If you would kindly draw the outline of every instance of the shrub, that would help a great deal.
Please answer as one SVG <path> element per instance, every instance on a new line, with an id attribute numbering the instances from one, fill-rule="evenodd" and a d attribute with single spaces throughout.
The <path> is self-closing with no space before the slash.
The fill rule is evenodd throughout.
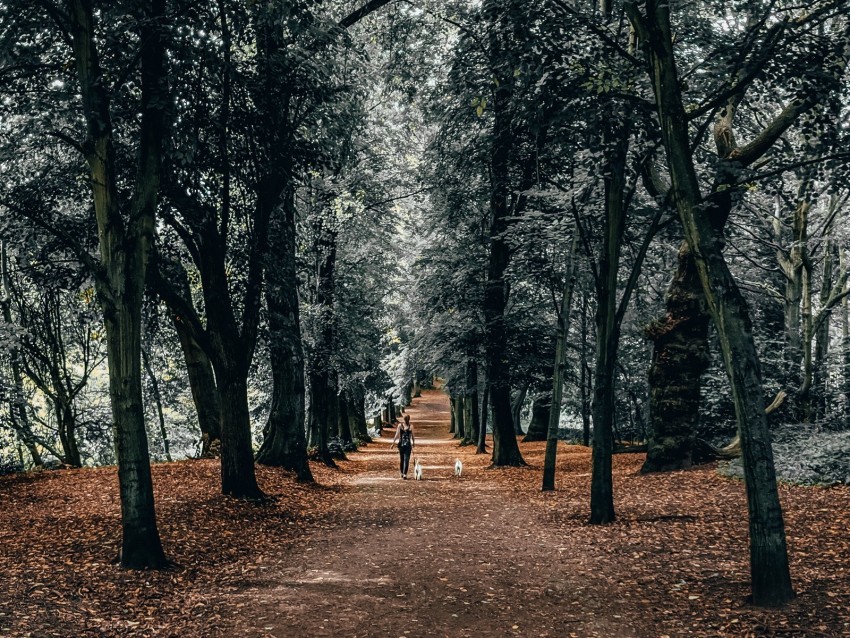
<path id="1" fill-rule="evenodd" d="M 782 429 L 774 433 L 773 449 L 777 478 L 788 483 L 818 485 L 850 484 L 850 432 L 828 432 L 816 431 L 810 426 L 801 425 Z M 743 478 L 743 470 L 741 458 L 719 465 L 718 470 L 722 475 Z"/>

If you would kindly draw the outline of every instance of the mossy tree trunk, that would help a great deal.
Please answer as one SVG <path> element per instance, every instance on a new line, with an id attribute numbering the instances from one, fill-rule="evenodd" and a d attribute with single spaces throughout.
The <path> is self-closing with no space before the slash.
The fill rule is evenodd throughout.
<path id="1" fill-rule="evenodd" d="M 552 396 L 547 392 L 535 394 L 532 400 L 532 417 L 526 434 L 522 442 L 544 441 L 547 437 L 552 403 Z"/>
<path id="2" fill-rule="evenodd" d="M 683 242 L 679 249 L 677 270 L 667 292 L 665 315 L 646 328 L 646 335 L 653 343 L 652 361 L 649 372 L 649 395 L 651 430 L 646 461 L 642 467 L 642 472 L 661 472 L 691 467 L 693 450 L 700 416 L 701 397 L 700 380 L 708 365 L 708 325 L 710 319 L 697 269 L 687 242 Z"/>

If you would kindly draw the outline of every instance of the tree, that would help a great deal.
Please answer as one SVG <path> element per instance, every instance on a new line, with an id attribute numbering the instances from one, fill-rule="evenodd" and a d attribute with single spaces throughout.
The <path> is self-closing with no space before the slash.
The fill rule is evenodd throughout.
<path id="1" fill-rule="evenodd" d="M 730 89 L 715 104 L 723 108 L 714 130 L 720 159 L 710 196 L 703 196 L 695 168 L 688 126 L 694 115 L 685 112 L 672 38 L 670 6 L 649 1 L 643 4 L 643 11 L 633 2 L 626 3 L 626 10 L 648 57 L 648 72 L 652 85 L 675 201 L 696 266 L 709 311 L 717 328 L 726 368 L 731 382 L 742 447 L 749 505 L 753 599 L 758 605 L 780 605 L 793 596 L 788 565 L 783 520 L 777 492 L 770 439 L 766 421 L 761 374 L 747 305 L 724 259 L 722 232 L 733 204 L 732 195 L 739 173 L 768 151 L 781 134 L 791 126 L 802 113 L 811 109 L 823 87 L 818 85 L 825 77 L 813 78 L 808 91 L 791 100 L 782 112 L 750 143 L 738 146 L 732 127 L 735 114 L 749 83 L 734 78 Z M 846 57 L 827 58 L 828 79 L 843 71 Z M 770 29 L 781 32 L 786 27 L 773 25 Z"/>

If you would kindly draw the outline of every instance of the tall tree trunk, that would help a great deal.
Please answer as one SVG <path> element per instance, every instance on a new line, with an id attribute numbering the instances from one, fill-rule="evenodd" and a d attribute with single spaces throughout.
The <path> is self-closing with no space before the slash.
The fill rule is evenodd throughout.
<path id="1" fill-rule="evenodd" d="M 360 442 L 365 443 L 371 442 L 371 438 L 368 433 L 365 411 L 365 391 L 359 386 L 350 387 L 345 393 L 345 396 L 348 403 L 347 410 L 349 417 L 349 426 L 353 436 Z"/>
<path id="2" fill-rule="evenodd" d="M 833 273 L 835 245 L 830 236 L 824 247 L 823 271 L 819 296 L 820 314 L 824 317 L 815 330 L 815 349 L 813 362 L 811 403 L 813 407 L 812 412 L 815 419 L 819 420 L 826 417 L 827 397 L 827 357 L 829 346 L 829 334 L 830 330 L 829 313 L 827 306 L 833 293 Z"/>
<path id="3" fill-rule="evenodd" d="M 170 450 L 170 444 L 167 433 L 162 400 L 158 381 L 150 363 L 149 358 L 144 348 L 142 351 L 142 360 L 144 368 L 149 378 L 157 412 L 160 434 L 163 446 L 164 455 L 169 463 L 173 461 Z"/>
<path id="4" fill-rule="evenodd" d="M 178 336 L 186 367 L 191 392 L 198 420 L 198 425 L 202 435 L 201 458 L 209 458 L 211 445 L 220 439 L 221 434 L 220 417 L 220 402 L 212 365 L 208 356 L 195 338 L 191 329 L 187 323 L 174 308 L 171 308 L 172 321 Z M 183 265 L 175 262 L 169 270 L 173 277 L 172 281 L 182 298 L 187 300 L 191 299 L 188 276 Z"/>
<path id="5" fill-rule="evenodd" d="M 841 301 L 841 319 L 842 339 L 841 343 L 842 353 L 842 392 L 844 396 L 844 414 L 845 426 L 850 424 L 850 303 L 846 294 L 850 285 L 847 278 L 849 271 L 844 249 L 839 249 L 839 257 L 840 279 L 845 282 L 843 290 L 845 294 Z"/>
<path id="6" fill-rule="evenodd" d="M 613 448 L 613 429 L 616 405 L 615 396 L 615 375 L 620 329 L 619 307 L 617 302 L 619 265 L 626 218 L 626 206 L 624 202 L 626 160 L 629 144 L 629 132 L 625 125 L 613 124 L 603 134 L 603 144 L 606 148 L 605 185 L 605 218 L 603 244 L 597 268 L 597 293 L 596 330 L 597 340 L 594 375 L 592 472 L 591 477 L 590 522 L 595 525 L 614 521 L 612 460 Z"/>
<path id="7" fill-rule="evenodd" d="M 480 425 L 480 420 L 478 400 L 478 368 L 477 361 L 472 357 L 468 357 L 466 365 L 466 392 L 464 398 L 464 421 L 465 429 L 463 441 L 464 444 L 477 444 L 478 436 Z"/>
<path id="8" fill-rule="evenodd" d="M 509 294 L 509 288 L 505 276 L 510 254 L 509 247 L 505 238 L 510 210 L 511 193 L 509 170 L 511 150 L 514 144 L 512 129 L 511 102 L 513 98 L 512 78 L 503 73 L 496 83 L 493 98 L 493 132 L 490 154 L 491 197 L 490 202 L 490 246 L 487 277 L 484 298 L 486 376 L 490 387 L 490 398 L 493 409 L 493 466 L 516 466 L 525 464 L 518 446 L 510 406 L 510 366 L 506 356 L 506 339 L 505 310 Z M 507 36 L 494 24 L 491 29 L 489 53 L 493 60 L 500 60 L 507 45 Z"/>
<path id="9" fill-rule="evenodd" d="M 653 343 L 652 363 L 649 372 L 649 392 L 651 431 L 646 460 L 641 472 L 660 472 L 688 468 L 692 463 L 692 456 L 700 415 L 700 379 L 708 364 L 708 324 L 710 319 L 697 269 L 687 242 L 683 242 L 679 249 L 677 270 L 667 292 L 665 315 L 646 328 L 646 335 Z"/>
<path id="10" fill-rule="evenodd" d="M 336 465 L 331 455 L 328 445 L 329 441 L 330 415 L 330 402 L 336 399 L 332 394 L 327 373 L 323 371 L 314 371 L 309 374 L 310 382 L 310 393 L 309 428 L 310 438 L 308 442 L 310 446 L 316 449 L 316 456 L 325 464 L 332 467 Z"/>
<path id="11" fill-rule="evenodd" d="M 121 565 L 131 568 L 161 568 L 167 564 L 156 525 L 153 491 L 142 403 L 141 370 L 141 306 L 160 181 L 164 106 L 167 102 L 165 49 L 159 22 L 164 15 L 164 0 L 144 2 L 143 11 L 147 19 L 140 21 L 141 99 L 142 107 L 137 172 L 132 200 L 126 222 L 121 210 L 116 161 L 112 137 L 110 101 L 96 45 L 94 10 L 89 0 L 69 0 L 68 5 L 72 43 L 81 93 L 87 136 L 85 145 L 98 230 L 101 263 L 95 271 L 98 297 L 104 312 L 110 392 L 122 514 L 122 532 Z"/>
<path id="12" fill-rule="evenodd" d="M 783 519 L 777 490 L 770 438 L 764 408 L 764 399 L 759 362 L 747 305 L 730 272 L 722 254 L 723 238 L 722 233 L 731 203 L 730 183 L 738 173 L 743 152 L 736 148 L 720 154 L 733 165 L 721 166 L 717 184 L 711 200 L 703 200 L 691 153 L 691 144 L 676 66 L 670 23 L 670 4 L 656 0 L 646 0 L 647 14 L 642 16 L 634 3 L 626 6 L 630 19 L 646 44 L 661 131 L 676 204 L 685 232 L 685 236 L 693 254 L 711 316 L 716 326 L 727 373 L 730 379 L 740 435 L 750 522 L 750 549 L 753 601 L 759 605 L 780 605 L 793 597 L 788 562 Z M 730 122 L 735 108 L 730 100 L 725 116 Z"/>
<path id="13" fill-rule="evenodd" d="M 579 229 L 575 227 L 568 255 L 560 305 L 558 309 L 556 335 L 556 347 L 553 371 L 553 383 L 552 396 L 546 435 L 547 444 L 545 449 L 542 491 L 553 491 L 555 487 L 555 479 L 558 437 L 561 411 L 569 320 L 572 306 L 572 301 L 576 278 L 576 258 L 578 247 Z"/>
<path id="14" fill-rule="evenodd" d="M 777 258 L 785 280 L 785 287 L 783 305 L 784 322 L 783 367 L 785 372 L 783 382 L 793 399 L 795 406 L 799 404 L 802 386 L 801 365 L 803 358 L 801 305 L 803 297 L 804 265 L 808 263 L 808 214 L 811 204 L 807 197 L 808 183 L 801 185 L 798 197 L 800 201 L 794 212 L 791 225 L 790 247 L 786 255 L 781 251 L 777 251 Z M 782 219 L 774 218 L 775 241 L 780 245 L 784 244 L 782 229 Z"/>
<path id="15" fill-rule="evenodd" d="M 476 454 L 482 454 L 486 453 L 486 437 L 489 411 L 489 385 L 485 380 L 483 387 L 481 411 L 481 419 L 477 444 Z"/>
<path id="16" fill-rule="evenodd" d="M 581 325 L 582 337 L 580 345 L 580 355 L 579 359 L 580 375 L 580 382 L 579 386 L 580 392 L 581 411 L 583 439 L 583 444 L 586 448 L 590 446 L 591 421 L 590 398 L 593 389 L 590 384 L 589 365 L 587 356 L 588 336 L 588 311 L 589 313 L 586 291 L 582 296 L 582 306 Z"/>

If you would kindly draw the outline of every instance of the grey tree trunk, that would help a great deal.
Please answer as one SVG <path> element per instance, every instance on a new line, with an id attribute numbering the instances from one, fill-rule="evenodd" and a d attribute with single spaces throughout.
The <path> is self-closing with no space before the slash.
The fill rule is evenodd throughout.
<path id="1" fill-rule="evenodd" d="M 555 489 L 555 480 L 559 424 L 561 412 L 569 321 L 576 278 L 576 258 L 578 247 L 579 231 L 577 227 L 574 230 L 565 273 L 560 306 L 558 312 L 556 335 L 556 348 L 553 372 L 553 389 L 546 436 L 547 442 L 544 459 L 544 468 L 542 484 L 542 491 L 551 491 Z"/>
<path id="2" fill-rule="evenodd" d="M 168 462 L 173 462 L 170 450 L 170 443 L 168 437 L 164 415 L 163 404 L 158 381 L 155 373 L 151 365 L 145 349 L 142 349 L 142 362 L 151 384 L 152 393 L 154 397 L 157 413 L 160 435 L 162 441 L 164 454 Z"/>

